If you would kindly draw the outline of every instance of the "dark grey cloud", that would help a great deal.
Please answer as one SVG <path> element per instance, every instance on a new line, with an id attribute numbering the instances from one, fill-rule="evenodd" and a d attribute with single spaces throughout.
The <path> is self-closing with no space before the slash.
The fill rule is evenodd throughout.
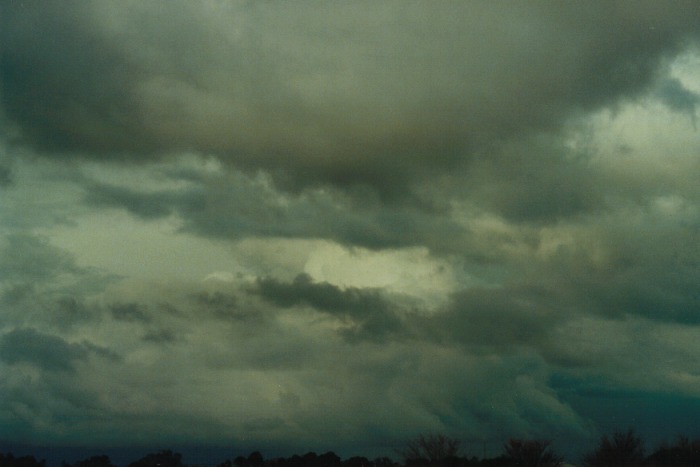
<path id="1" fill-rule="evenodd" d="M 172 213 L 173 205 L 177 205 L 179 201 L 177 197 L 168 195 L 168 193 L 142 193 L 124 188 L 102 184 L 87 188 L 86 202 L 91 205 L 99 207 L 115 207 L 125 209 L 132 214 L 141 218 L 150 219 L 164 217 Z"/>
<path id="2" fill-rule="evenodd" d="M 7 116 L 23 128 L 22 132 L 40 147 L 50 151 L 82 146 L 86 149 L 108 151 L 113 147 L 123 150 L 126 143 L 134 137 L 133 131 L 139 126 L 130 121 L 135 115 L 130 115 L 128 83 L 136 70 L 128 67 L 124 58 L 90 21 L 91 6 L 72 3 L 61 5 L 3 4 L 3 45 L 0 66 L 2 77 L 2 95 Z M 43 44 L 32 41 L 30 31 L 45 30 L 53 38 Z M 144 145 L 144 138 L 134 138 L 134 143 Z M 109 74 L 118 79 L 109 80 Z"/>
<path id="3" fill-rule="evenodd" d="M 421 326 L 430 337 L 457 342 L 477 351 L 481 349 L 492 352 L 498 352 L 525 347 L 536 347 L 547 339 L 548 332 L 556 327 L 558 322 L 567 318 L 566 304 L 558 300 L 555 291 L 541 289 L 538 285 L 514 284 L 501 287 L 484 288 L 476 287 L 455 295 L 447 309 L 426 319 L 420 319 Z"/>
<path id="4" fill-rule="evenodd" d="M 660 84 L 657 94 L 663 103 L 673 110 L 688 115 L 694 127 L 696 127 L 696 109 L 700 101 L 700 95 L 691 91 L 684 87 L 682 83 L 677 79 L 670 78 L 664 81 Z"/>
<path id="5" fill-rule="evenodd" d="M 0 165 L 0 188 L 10 186 L 13 180 L 12 175 L 12 171 L 11 167 L 4 165 Z"/>
<path id="6" fill-rule="evenodd" d="M 149 301 L 131 301 L 127 302 L 117 301 L 106 306 L 108 314 L 115 322 L 126 325 L 134 335 L 139 335 L 143 341 L 160 346 L 177 343 L 183 339 L 186 331 L 173 323 L 178 323 L 184 318 L 194 318 L 185 314 L 178 308 L 178 304 L 165 301 L 157 304 L 149 303 Z"/>
<path id="7" fill-rule="evenodd" d="M 285 308 L 297 306 L 309 306 L 348 321 L 351 327 L 344 330 L 347 336 L 360 338 L 367 337 L 378 338 L 397 333 L 402 327 L 401 321 L 396 314 L 395 306 L 377 290 L 352 288 L 343 289 L 328 283 L 316 283 L 306 274 L 299 274 L 290 284 L 269 278 L 258 280 L 253 292 L 278 306 Z"/>
<path id="8" fill-rule="evenodd" d="M 177 341 L 177 337 L 172 331 L 164 329 L 158 330 L 150 330 L 145 333 L 143 337 L 144 340 L 151 343 L 158 344 L 173 343 Z"/>
<path id="9" fill-rule="evenodd" d="M 260 279 L 257 284 L 257 291 L 265 298 L 282 307 L 289 307 L 297 305 L 309 305 L 315 308 L 332 313 L 347 313 L 352 315 L 368 313 L 374 310 L 381 312 L 388 312 L 386 301 L 382 299 L 376 290 L 365 291 L 354 288 L 343 290 L 338 287 L 328 283 L 314 283 L 311 277 L 307 274 L 300 274 L 290 283 L 281 283 L 274 279 Z"/>
<path id="10" fill-rule="evenodd" d="M 54 326 L 63 329 L 100 318 L 102 308 L 87 301 L 86 296 L 101 290 L 115 278 L 100 271 L 78 266 L 72 254 L 54 246 L 44 237 L 24 232 L 18 233 L 14 232 L 0 238 L 0 302 L 5 308 L 5 323 L 17 326 L 32 326 L 38 322 L 47 322 Z"/>
<path id="11" fill-rule="evenodd" d="M 221 368 L 234 368 L 257 371 L 302 371 L 318 359 L 317 349 L 305 343 L 298 338 L 285 336 L 285 338 L 262 342 L 257 340 L 250 342 L 245 347 L 230 350 L 235 354 L 228 356 L 221 356 L 217 359 L 213 358 L 209 359 L 208 363 Z"/>
<path id="12" fill-rule="evenodd" d="M 147 323 L 151 321 L 148 311 L 141 305 L 137 303 L 119 303 L 115 304 L 112 304 L 109 308 L 111 314 L 116 320 L 129 321 L 133 321 Z"/>
<path id="13" fill-rule="evenodd" d="M 536 352 L 549 362 L 562 368 L 594 367 L 602 365 L 621 349 L 605 349 L 607 339 L 615 339 L 615 333 L 603 334 L 581 352 L 575 343 L 592 339 L 583 335 L 571 335 L 567 340 L 560 337 L 576 331 L 580 321 L 594 320 L 601 328 L 612 327 L 631 332 L 630 336 L 618 338 L 635 342 L 641 348 L 655 339 L 646 329 L 658 326 L 680 326 L 695 330 L 699 322 L 698 305 L 699 299 L 697 233 L 692 229 L 670 225 L 638 224 L 620 225 L 625 222 L 621 219 L 611 225 L 600 226 L 603 230 L 589 230 L 545 260 L 528 256 L 530 262 L 519 267 L 512 280 L 488 287 L 471 287 L 452 296 L 448 305 L 427 316 L 413 316 L 406 326 L 424 339 L 458 343 L 471 351 L 501 354 L 529 349 Z M 538 247 L 536 240 L 533 249 Z"/>
<path id="14" fill-rule="evenodd" d="M 51 371 L 75 371 L 75 364 L 88 358 L 91 353 L 96 355 L 114 357 L 113 353 L 108 350 L 86 342 L 78 343 L 70 343 L 55 335 L 44 333 L 32 328 L 18 328 L 3 334 L 0 340 L 0 358 L 4 362 L 11 365 L 22 363 L 28 363 L 42 370 Z"/>
<path id="15" fill-rule="evenodd" d="M 466 191 L 467 199 L 502 216 L 510 222 L 543 225 L 566 221 L 597 213 L 607 208 L 605 196 L 608 189 L 601 181 L 601 173 L 590 165 L 591 153 L 567 148 L 561 138 L 541 135 L 536 138 L 520 141 L 516 144 L 494 145 L 489 154 L 474 161 L 461 191 Z"/>
<path id="16" fill-rule="evenodd" d="M 423 176 L 459 166 L 495 139 L 509 139 L 531 131 L 559 127 L 571 112 L 596 108 L 635 95 L 649 87 L 663 59 L 697 31 L 697 10 L 692 2 L 678 2 L 663 8 L 656 3 L 598 2 L 565 6 L 555 3 L 480 5 L 452 3 L 428 7 L 418 2 L 347 5 L 304 3 L 292 7 L 248 3 L 202 6 L 180 1 L 162 7 L 94 1 L 57 6 L 38 3 L 5 5 L 3 18 L 2 93 L 5 113 L 20 129 L 20 140 L 51 154 L 82 153 L 85 157 L 142 159 L 187 149 L 216 154 L 240 168 L 267 171 L 287 187 L 304 187 L 321 183 L 342 186 L 365 185 L 389 195 Z"/>
<path id="17" fill-rule="evenodd" d="M 72 296 L 68 295 L 57 298 L 55 304 L 50 310 L 55 317 L 54 321 L 58 327 L 74 325 L 99 318 L 99 310 L 94 307 L 87 304 L 82 296 Z"/>
<path id="18" fill-rule="evenodd" d="M 696 245 L 697 236 L 691 229 L 663 228 L 651 228 L 644 234 L 632 238 L 630 232 L 622 232 L 610 239 L 611 257 L 603 264 L 592 264 L 588 261 L 578 261 L 569 263 L 562 278 L 566 288 L 578 294 L 577 300 L 587 311 L 621 319 L 627 316 L 636 315 L 654 320 L 678 322 L 697 325 L 700 317 L 697 311 L 700 298 L 700 289 L 697 285 L 699 257 Z"/>
<path id="19" fill-rule="evenodd" d="M 44 281 L 59 274 L 80 272 L 80 268 L 74 263 L 73 259 L 69 254 L 51 246 L 46 239 L 25 233 L 17 233 L 6 236 L 0 248 L 0 277 L 9 278 L 14 282 L 33 282 Z"/>
<path id="20" fill-rule="evenodd" d="M 214 292 L 198 292 L 193 294 L 190 298 L 195 304 L 197 308 L 219 319 L 249 325 L 264 325 L 266 319 L 262 311 L 240 299 L 236 293 L 216 291 Z"/>
<path id="21" fill-rule="evenodd" d="M 427 245 L 436 250 L 450 250 L 462 244 L 465 236 L 462 228 L 446 216 L 444 207 L 422 203 L 384 203 L 370 193 L 354 193 L 349 196 L 337 190 L 314 190 L 293 194 L 278 190 L 265 178 L 251 177 L 239 172 L 214 177 L 188 174 L 186 179 L 189 186 L 183 189 L 141 190 L 130 187 L 87 181 L 83 183 L 85 204 L 95 207 L 123 209 L 133 215 L 146 220 L 155 220 L 175 214 L 184 221 L 183 230 L 208 237 L 234 239 L 250 237 L 325 238 L 346 244 L 375 249 L 399 246 Z M 172 182 L 183 181 L 182 174 L 173 174 Z"/>

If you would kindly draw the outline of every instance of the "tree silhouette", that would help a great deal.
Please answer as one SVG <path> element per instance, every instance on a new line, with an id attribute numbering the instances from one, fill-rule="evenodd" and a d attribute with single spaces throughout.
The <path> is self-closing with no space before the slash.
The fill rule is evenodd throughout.
<path id="1" fill-rule="evenodd" d="M 679 436 L 675 443 L 671 445 L 663 445 L 659 448 L 647 458 L 647 465 L 655 467 L 669 466 L 680 467 L 695 466 L 700 465 L 700 440 L 696 440 L 690 441 L 686 436 Z"/>
<path id="2" fill-rule="evenodd" d="M 105 455 L 97 455 L 77 462 L 71 465 L 65 462 L 62 463 L 62 467 L 117 467 L 113 464 L 112 464 L 109 457 Z"/>
<path id="3" fill-rule="evenodd" d="M 318 458 L 317 454 L 314 452 L 308 452 L 302 456 L 302 461 L 304 466 L 315 466 Z"/>
<path id="4" fill-rule="evenodd" d="M 248 457 L 247 462 L 247 466 L 250 467 L 262 467 L 264 464 L 264 459 L 262 454 L 258 451 L 253 451 Z"/>
<path id="5" fill-rule="evenodd" d="M 430 435 L 420 435 L 406 443 L 406 447 L 402 450 L 397 451 L 407 465 L 435 464 L 442 463 L 451 458 L 457 458 L 460 445 L 460 440 L 443 435 L 428 434 Z"/>
<path id="6" fill-rule="evenodd" d="M 387 457 L 380 457 L 373 460 L 374 467 L 396 467 L 397 465 L 393 460 Z"/>
<path id="7" fill-rule="evenodd" d="M 8 453 L 7 455 L 0 454 L 0 466 L 5 467 L 46 467 L 46 461 L 44 460 L 39 461 L 35 457 L 31 456 L 14 457 L 12 453 Z"/>
<path id="8" fill-rule="evenodd" d="M 355 456 L 349 458 L 342 462 L 342 467 L 373 467 L 373 464 L 368 458 L 360 456 Z"/>
<path id="9" fill-rule="evenodd" d="M 549 449 L 551 442 L 549 441 L 530 440 L 510 439 L 504 446 L 505 453 L 511 464 L 518 467 L 557 467 L 561 466 L 563 462 L 563 458 L 555 454 Z"/>
<path id="10" fill-rule="evenodd" d="M 341 458 L 334 453 L 329 451 L 319 456 L 317 460 L 317 467 L 340 467 L 341 463 Z"/>
<path id="11" fill-rule="evenodd" d="M 148 454 L 140 460 L 131 463 L 128 467 L 185 467 L 182 463 L 182 458 L 181 454 L 173 452 L 169 450 L 165 450 L 155 453 Z"/>
<path id="12" fill-rule="evenodd" d="M 584 461 L 585 465 L 592 467 L 627 467 L 638 466 L 642 464 L 644 460 L 644 448 L 642 439 L 635 434 L 634 430 L 630 428 L 627 432 L 616 432 L 610 437 L 604 435 L 601 439 L 597 449 L 585 456 Z"/>

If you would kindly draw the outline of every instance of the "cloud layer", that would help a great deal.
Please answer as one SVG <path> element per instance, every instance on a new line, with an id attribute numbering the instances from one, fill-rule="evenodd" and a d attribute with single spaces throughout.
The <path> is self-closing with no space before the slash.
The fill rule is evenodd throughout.
<path id="1" fill-rule="evenodd" d="M 575 456 L 606 430 L 636 425 L 657 442 L 688 426 L 700 389 L 697 371 L 700 276 L 697 106 L 700 101 L 699 11 L 695 2 L 481 3 L 366 2 L 332 3 L 171 2 L 167 3 L 90 1 L 65 3 L 7 2 L 0 6 L 0 307 L 0 440 L 33 444 L 128 446 L 171 443 L 263 449 L 279 452 L 334 449 L 343 454 L 389 454 L 417 432 L 443 432 L 464 439 L 470 454 L 498 453 L 507 436 L 554 438 L 558 448 Z M 659 412 L 647 407 L 669 408 L 668 432 L 658 429 Z"/>

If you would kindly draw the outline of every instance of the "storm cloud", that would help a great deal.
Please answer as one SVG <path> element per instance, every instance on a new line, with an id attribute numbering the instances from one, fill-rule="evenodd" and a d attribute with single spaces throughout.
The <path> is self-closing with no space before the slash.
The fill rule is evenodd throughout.
<path id="1" fill-rule="evenodd" d="M 95 2 L 2 2 L 0 10 L 0 441 L 53 445 L 125 446 L 168 445 L 228 446 L 279 453 L 335 450 L 342 455 L 389 455 L 416 433 L 443 433 L 463 439 L 469 455 L 498 454 L 507 437 L 552 439 L 572 462 L 605 431 L 634 425 L 654 443 L 678 434 L 697 413 L 700 322 L 700 141 L 696 125 L 700 88 L 700 10 L 695 2 L 462 2 L 376 1 L 294 3 L 229 1 Z"/>
<path id="2" fill-rule="evenodd" d="M 3 6 L 2 89 L 7 117 L 17 125 L 18 139 L 50 155 L 137 161 L 193 149 L 218 155 L 224 161 L 245 170 L 266 170 L 283 186 L 304 187 L 320 183 L 342 186 L 367 185 L 383 192 L 403 191 L 430 172 L 449 170 L 496 141 L 560 127 L 572 113 L 634 97 L 649 87 L 663 64 L 697 29 L 697 10 L 692 2 L 679 2 L 671 9 L 649 2 L 637 5 L 621 2 L 559 6 L 546 1 L 528 5 L 443 4 L 438 8 L 418 2 L 345 5 L 302 3 L 293 6 L 243 3 L 209 3 L 205 6 L 176 1 L 166 9 L 153 4 L 97 2 L 47 6 L 32 2 Z"/>

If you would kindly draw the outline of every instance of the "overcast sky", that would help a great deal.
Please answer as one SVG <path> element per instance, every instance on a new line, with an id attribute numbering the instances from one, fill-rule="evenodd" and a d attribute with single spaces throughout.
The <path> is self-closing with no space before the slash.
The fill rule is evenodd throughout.
<path id="1" fill-rule="evenodd" d="M 507 437 L 552 438 L 560 451 L 591 448 L 602 433 L 633 426 L 653 444 L 679 433 L 700 437 L 700 134 L 696 123 L 700 101 L 700 7 L 696 1 L 518 1 L 506 2 L 326 1 L 7 1 L 0 3 L 0 435 L 3 442 L 63 446 L 224 446 L 289 454 L 333 450 L 342 455 L 387 455 L 416 433 L 443 433 L 462 439 L 467 453 L 496 455 Z"/>

